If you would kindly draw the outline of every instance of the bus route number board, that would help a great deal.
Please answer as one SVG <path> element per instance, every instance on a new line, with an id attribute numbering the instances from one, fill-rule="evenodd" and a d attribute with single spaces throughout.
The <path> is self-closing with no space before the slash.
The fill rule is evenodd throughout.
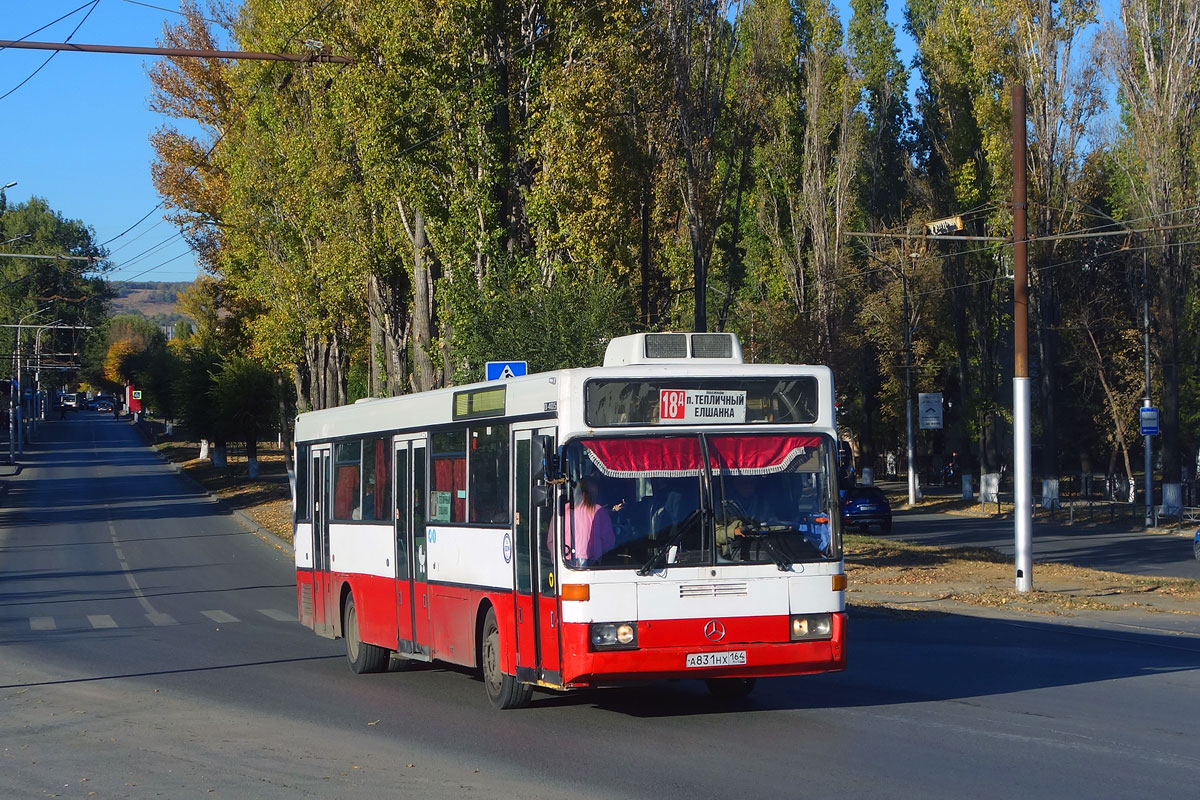
<path id="1" fill-rule="evenodd" d="M 661 389 L 660 394 L 659 421 L 664 422 L 699 424 L 741 424 L 746 422 L 746 391 L 690 389 Z"/>
<path id="2" fill-rule="evenodd" d="M 686 654 L 686 668 L 739 666 L 747 664 L 747 655 L 745 650 L 733 651 L 694 653 Z"/>

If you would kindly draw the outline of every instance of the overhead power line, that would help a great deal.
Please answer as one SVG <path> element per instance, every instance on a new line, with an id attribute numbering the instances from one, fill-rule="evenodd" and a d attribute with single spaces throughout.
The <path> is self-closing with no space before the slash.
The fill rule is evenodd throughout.
<path id="1" fill-rule="evenodd" d="M 319 51 L 300 54 L 259 52 L 128 46 L 57 42 L 8 41 L 0 40 L 0 49 L 7 48 L 117 54 L 132 54 L 185 57 L 239 59 L 261 61 L 284 61 L 306 63 L 322 63 L 353 64 L 354 60 L 345 56 L 337 56 Z"/>

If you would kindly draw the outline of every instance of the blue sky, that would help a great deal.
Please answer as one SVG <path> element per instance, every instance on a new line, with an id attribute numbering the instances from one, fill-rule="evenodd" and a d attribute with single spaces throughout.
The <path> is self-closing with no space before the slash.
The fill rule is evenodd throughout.
<path id="1" fill-rule="evenodd" d="M 165 121 L 148 110 L 149 81 L 145 69 L 151 57 L 61 52 L 25 84 L 0 101 L 0 186 L 14 180 L 18 185 L 5 192 L 10 204 L 38 195 L 64 216 L 92 226 L 98 242 L 107 242 L 117 269 L 109 277 L 118 280 L 192 280 L 197 271 L 189 248 L 155 209 L 160 200 L 151 183 L 150 166 L 154 156 L 147 137 Z M 101 0 L 71 40 L 79 43 L 155 46 L 165 18 L 178 19 L 177 15 L 122 0 Z M 32 32 L 83 5 L 85 0 L 0 0 L 0 40 L 64 41 L 85 16 L 86 9 L 37 33 Z M 9 93 L 43 63 L 52 51 L 0 50 L 0 96 Z M 177 9 L 177 2 L 148 0 L 155 5 Z M 120 235 L 149 213 L 149 218 L 131 231 Z"/>
<path id="2" fill-rule="evenodd" d="M 148 56 L 60 53 L 22 86 L 7 94 L 44 63 L 51 51 L 0 49 L 0 95 L 9 95 L 0 100 L 0 185 L 17 180 L 18 184 L 5 192 L 10 202 L 21 202 L 38 195 L 67 218 L 81 220 L 95 230 L 97 242 L 106 242 L 116 269 L 109 276 L 115 280 L 191 280 L 197 275 L 194 260 L 174 227 L 154 208 L 161 201 L 150 180 L 150 167 L 154 156 L 147 137 L 167 120 L 149 111 Z M 178 21 L 173 0 L 100 0 L 71 40 L 80 43 L 155 46 L 165 20 Z M 0 40 L 64 41 L 84 18 L 87 8 L 39 32 L 34 31 L 84 5 L 86 0 L 0 0 Z M 902 22 L 903 0 L 890 3 L 889 16 L 898 27 Z M 912 44 L 900 30 L 898 42 L 905 62 L 911 58 Z M 850 17 L 848 0 L 836 0 L 844 26 Z M 1107 17 L 1116 12 L 1117 0 L 1101 0 Z"/>

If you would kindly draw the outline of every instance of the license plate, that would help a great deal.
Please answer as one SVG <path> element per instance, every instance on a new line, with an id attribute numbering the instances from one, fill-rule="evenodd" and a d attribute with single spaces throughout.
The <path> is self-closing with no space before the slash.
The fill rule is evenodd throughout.
<path id="1" fill-rule="evenodd" d="M 720 667 L 744 665 L 748 662 L 745 650 L 739 651 L 710 652 L 700 653 L 690 653 L 686 655 L 686 668 Z"/>
<path id="2" fill-rule="evenodd" d="M 859 508 L 860 511 L 872 511 L 876 510 L 876 506 L 872 505 L 861 505 Z"/>

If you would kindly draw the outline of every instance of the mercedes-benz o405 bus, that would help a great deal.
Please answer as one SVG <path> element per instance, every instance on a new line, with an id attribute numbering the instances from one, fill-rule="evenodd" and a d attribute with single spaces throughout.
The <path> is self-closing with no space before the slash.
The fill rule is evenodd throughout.
<path id="1" fill-rule="evenodd" d="M 357 673 L 387 669 L 390 659 L 437 660 L 481 668 L 490 702 L 501 709 L 528 704 L 535 686 L 558 691 L 661 679 L 703 679 L 717 696 L 744 696 L 758 678 L 839 670 L 845 668 L 845 578 L 838 507 L 836 426 L 832 375 L 824 366 L 744 364 L 737 337 L 720 333 L 655 333 L 620 337 L 608 345 L 603 367 L 561 370 L 383 399 L 302 414 L 296 424 L 295 556 L 299 618 L 321 636 L 344 638 L 350 667 Z"/>

